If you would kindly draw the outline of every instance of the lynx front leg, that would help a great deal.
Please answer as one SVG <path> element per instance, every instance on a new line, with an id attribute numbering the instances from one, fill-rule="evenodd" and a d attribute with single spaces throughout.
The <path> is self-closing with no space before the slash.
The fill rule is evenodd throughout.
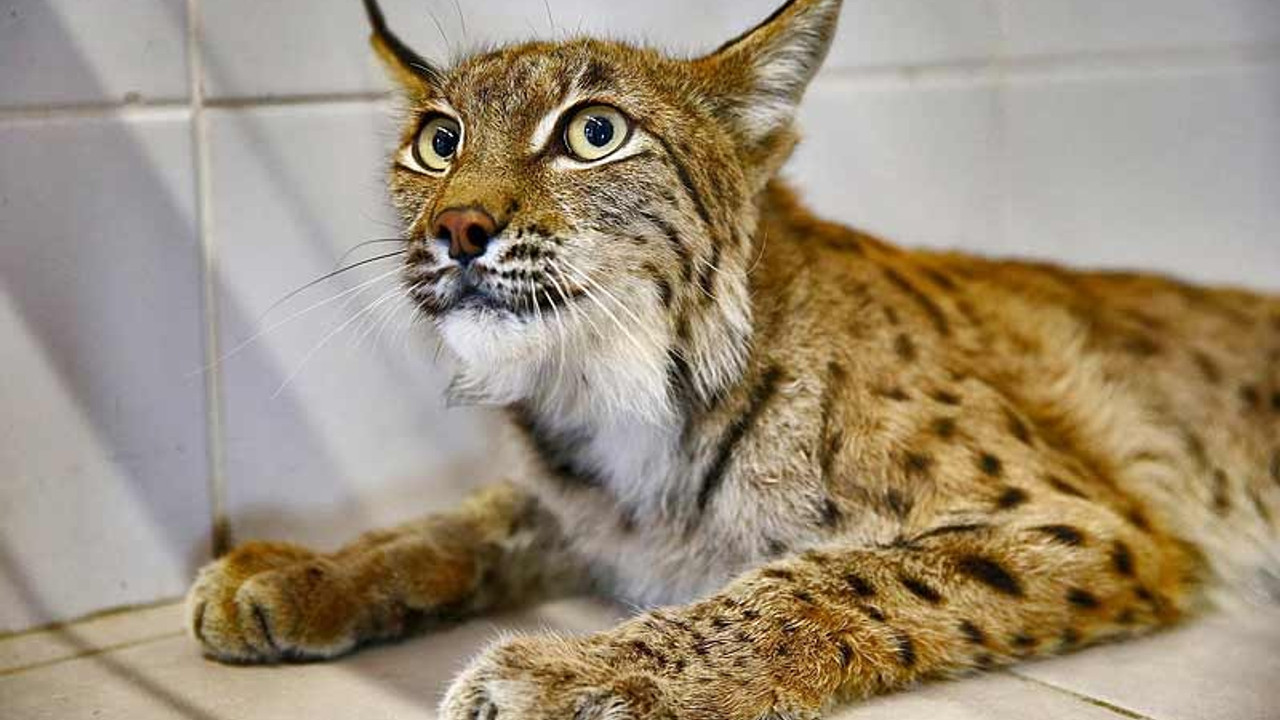
<path id="1" fill-rule="evenodd" d="M 560 551 L 558 529 L 530 495 L 504 484 L 478 493 L 456 512 L 432 517 L 391 530 L 370 533 L 335 554 L 321 555 L 290 544 L 248 543 L 202 570 L 188 597 L 190 629 L 210 656 L 232 662 L 273 662 L 282 660 L 327 658 L 349 651 L 361 642 L 399 636 L 418 619 L 464 616 L 500 605 L 513 605 L 573 584 L 576 566 Z"/>
<path id="2" fill-rule="evenodd" d="M 529 637 L 503 643 L 480 656 L 446 697 L 443 718 L 664 718 L 738 720 L 817 717 L 836 702 L 902 688 L 920 680 L 1007 663 L 1023 657 L 1060 651 L 1173 621 L 1186 597 L 1185 581 L 1190 559 L 1132 530 L 1095 535 L 1072 525 L 1024 527 L 952 526 L 886 548 L 813 552 L 752 572 L 715 597 L 687 607 L 650 613 L 606 633 L 578 640 Z"/>

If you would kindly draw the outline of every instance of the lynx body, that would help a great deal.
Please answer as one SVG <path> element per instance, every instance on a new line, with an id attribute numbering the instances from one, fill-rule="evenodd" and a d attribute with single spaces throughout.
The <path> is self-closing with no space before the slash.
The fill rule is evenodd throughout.
<path id="1" fill-rule="evenodd" d="M 232 661 L 262 662 L 335 656 L 369 640 L 399 636 L 419 619 L 463 616 L 570 592 L 596 592 L 652 608 L 613 630 L 583 638 L 525 637 L 500 641 L 475 660 L 446 695 L 445 718 L 811 718 L 840 701 L 1152 630 L 1195 613 L 1217 595 L 1274 594 L 1280 565 L 1280 300 L 1256 294 L 1195 287 L 1151 275 L 1086 273 L 1049 266 L 907 250 L 813 217 L 775 176 L 796 143 L 792 117 L 835 32 L 839 0 L 791 0 L 759 26 L 705 57 L 687 60 L 595 39 L 521 45 L 466 58 L 447 70 L 428 64 L 394 37 L 371 2 L 375 47 L 404 91 L 406 122 L 388 177 L 406 237 L 405 288 L 461 363 L 454 399 L 505 406 L 531 457 L 528 473 L 478 494 L 457 512 L 367 535 L 336 554 L 251 542 L 203 571 L 191 595 L 191 626 L 209 655 Z"/>

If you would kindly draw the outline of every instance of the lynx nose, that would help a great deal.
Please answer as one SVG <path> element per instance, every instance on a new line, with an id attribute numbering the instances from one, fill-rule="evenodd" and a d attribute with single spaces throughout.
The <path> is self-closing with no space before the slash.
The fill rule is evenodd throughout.
<path id="1" fill-rule="evenodd" d="M 437 215 L 434 225 L 436 237 L 450 242 L 449 256 L 464 265 L 483 254 L 488 243 L 498 231 L 496 221 L 488 212 L 477 208 L 450 208 Z"/>

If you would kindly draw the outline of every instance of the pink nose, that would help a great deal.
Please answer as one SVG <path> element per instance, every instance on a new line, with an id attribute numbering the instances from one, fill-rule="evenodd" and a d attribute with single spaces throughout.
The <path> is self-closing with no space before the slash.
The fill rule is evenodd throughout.
<path id="1" fill-rule="evenodd" d="M 453 208 L 442 211 L 435 219 L 434 228 L 437 238 L 450 240 L 449 256 L 462 264 L 466 264 L 483 254 L 488 243 L 497 232 L 496 222 L 490 214 L 479 208 Z"/>

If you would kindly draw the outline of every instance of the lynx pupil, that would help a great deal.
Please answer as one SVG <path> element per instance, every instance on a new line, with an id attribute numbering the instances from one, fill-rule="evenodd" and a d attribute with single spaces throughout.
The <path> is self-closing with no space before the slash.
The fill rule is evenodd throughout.
<path id="1" fill-rule="evenodd" d="M 587 120 L 583 129 L 585 137 L 590 144 L 598 148 L 607 147 L 614 137 L 615 130 L 612 122 L 605 118 L 594 115 Z"/>
<path id="2" fill-rule="evenodd" d="M 450 128 L 444 127 L 438 127 L 432 139 L 432 148 L 437 155 L 442 158 L 448 158 L 452 156 L 456 150 L 458 145 L 458 134 Z"/>

